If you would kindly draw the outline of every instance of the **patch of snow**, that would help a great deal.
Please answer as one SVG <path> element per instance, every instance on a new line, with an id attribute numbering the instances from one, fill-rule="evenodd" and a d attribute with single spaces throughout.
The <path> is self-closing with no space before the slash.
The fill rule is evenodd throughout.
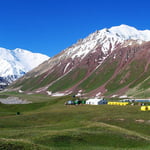
<path id="1" fill-rule="evenodd" d="M 114 54 L 113 59 L 116 59 L 116 54 Z"/>
<path id="2" fill-rule="evenodd" d="M 25 91 L 20 90 L 17 92 L 22 93 Z"/>
<path id="3" fill-rule="evenodd" d="M 65 96 L 65 93 L 61 93 L 57 92 L 56 93 L 52 93 L 51 96 Z"/>
<path id="4" fill-rule="evenodd" d="M 77 91 L 80 93 L 84 91 L 82 90 Z"/>
<path id="5" fill-rule="evenodd" d="M 82 91 L 83 93 L 83 90 L 79 90 L 77 94 L 74 96 L 79 96 L 79 97 L 83 95 Z"/>
<path id="6" fill-rule="evenodd" d="M 118 96 L 119 95 L 113 95 L 110 97 L 114 98 Z"/>
<path id="7" fill-rule="evenodd" d="M 83 95 L 80 93 L 78 93 L 74 96 L 79 96 L 79 97 Z"/>
<path id="8" fill-rule="evenodd" d="M 144 41 L 138 40 L 138 44 L 140 44 L 140 46 L 143 42 Z"/>
<path id="9" fill-rule="evenodd" d="M 66 91 L 64 92 L 60 92 L 52 93 L 51 96 L 64 96 L 68 95 L 72 93 L 72 91 Z"/>
<path id="10" fill-rule="evenodd" d="M 123 95 L 118 98 L 127 98 L 129 96 L 125 95 Z"/>
<path id="11" fill-rule="evenodd" d="M 96 94 L 96 97 L 99 97 L 101 94 L 101 92 L 100 92 Z"/>
<path id="12" fill-rule="evenodd" d="M 52 91 L 47 91 L 46 90 L 47 94 L 51 96 L 52 95 Z"/>
<path id="13" fill-rule="evenodd" d="M 65 73 L 70 64 L 70 62 L 65 66 L 64 70 L 64 74 Z"/>
<path id="14" fill-rule="evenodd" d="M 98 67 L 102 66 L 101 65 L 107 57 L 103 57 L 103 59 L 99 62 L 99 66 L 98 64 L 97 67 L 96 66 L 95 71 Z"/>

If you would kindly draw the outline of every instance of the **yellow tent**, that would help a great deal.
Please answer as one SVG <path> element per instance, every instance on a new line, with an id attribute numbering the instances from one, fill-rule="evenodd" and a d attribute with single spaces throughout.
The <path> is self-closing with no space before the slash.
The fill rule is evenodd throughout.
<path id="1" fill-rule="evenodd" d="M 146 106 L 141 106 L 141 111 L 147 111 L 148 109 L 148 107 Z"/>
<path id="2" fill-rule="evenodd" d="M 147 106 L 148 110 L 150 110 L 150 106 Z"/>

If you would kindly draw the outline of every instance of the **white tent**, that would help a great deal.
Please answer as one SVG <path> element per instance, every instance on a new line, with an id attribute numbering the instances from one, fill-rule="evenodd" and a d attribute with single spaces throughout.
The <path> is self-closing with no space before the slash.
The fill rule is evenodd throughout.
<path id="1" fill-rule="evenodd" d="M 96 105 L 107 104 L 107 100 L 102 99 L 98 99 L 94 98 L 96 99 L 88 99 L 86 102 L 86 104 Z"/>

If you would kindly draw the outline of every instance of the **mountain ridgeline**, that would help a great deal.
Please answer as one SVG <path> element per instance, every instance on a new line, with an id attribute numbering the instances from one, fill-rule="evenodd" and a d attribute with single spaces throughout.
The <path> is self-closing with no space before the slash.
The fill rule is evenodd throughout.
<path id="1" fill-rule="evenodd" d="M 150 48 L 150 31 L 148 30 L 141 31 L 129 26 L 125 25 L 121 25 L 108 29 L 104 29 L 94 32 L 84 39 L 79 40 L 77 43 L 66 49 L 62 51 L 62 52 L 46 61 L 34 69 L 12 84 L 9 89 L 21 90 L 27 93 L 50 93 L 58 95 L 76 94 L 90 97 L 91 96 L 118 96 L 127 95 L 135 97 L 150 97 L 149 91 L 150 91 Z"/>

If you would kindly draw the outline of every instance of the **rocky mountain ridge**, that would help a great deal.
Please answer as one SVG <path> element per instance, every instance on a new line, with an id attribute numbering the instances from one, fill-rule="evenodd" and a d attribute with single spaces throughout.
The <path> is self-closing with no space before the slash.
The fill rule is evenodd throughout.
<path id="1" fill-rule="evenodd" d="M 68 48 L 64 50 L 59 54 L 45 62 L 35 69 L 28 73 L 14 84 L 13 87 L 20 87 L 22 91 L 37 92 L 35 93 L 41 92 L 58 93 L 67 94 L 74 93 L 78 94 L 82 92 L 83 95 L 91 95 L 95 96 L 110 95 L 115 93 L 121 90 L 125 92 L 124 88 L 129 89 L 129 85 L 135 80 L 133 78 L 131 81 L 133 70 L 138 72 L 139 74 L 134 76 L 139 77 L 142 72 L 137 71 L 137 67 L 143 64 L 144 69 L 146 64 L 148 69 L 149 64 L 144 60 L 148 61 L 145 55 L 140 56 L 139 54 L 143 51 L 148 55 L 149 51 L 150 31 L 148 30 L 141 31 L 126 25 L 122 25 L 117 27 L 113 27 L 109 29 L 104 29 L 94 32 L 84 39 L 80 40 L 75 44 Z M 114 79 L 119 80 L 118 83 L 115 83 Z M 111 83 L 114 85 L 115 89 L 113 89 Z M 138 56 L 141 63 L 138 62 Z M 135 63 L 136 69 L 133 64 Z M 32 83 L 33 86 L 29 85 Z"/>

